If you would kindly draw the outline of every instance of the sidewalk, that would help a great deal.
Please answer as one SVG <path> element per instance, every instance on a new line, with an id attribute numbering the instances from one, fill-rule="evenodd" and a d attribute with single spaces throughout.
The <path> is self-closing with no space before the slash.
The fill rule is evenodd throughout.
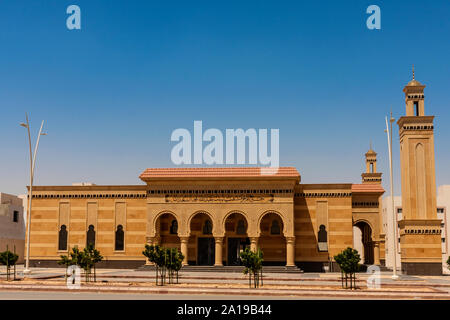
<path id="1" fill-rule="evenodd" d="M 286 297 L 315 297 L 324 299 L 332 298 L 383 299 L 441 299 L 450 300 L 450 292 L 430 287 L 399 287 L 383 286 L 379 289 L 369 289 L 362 287 L 356 290 L 346 290 L 339 287 L 341 286 L 315 286 L 303 285 L 293 286 L 265 285 L 259 289 L 250 288 L 245 284 L 232 284 L 220 285 L 212 283 L 191 284 L 187 283 L 175 284 L 169 284 L 163 287 L 148 283 L 94 283 L 82 284 L 79 289 L 69 289 L 63 281 L 56 283 L 53 281 L 34 281 L 27 280 L 8 283 L 0 282 L 0 291 L 8 290 L 21 291 L 80 292 L 113 293 L 167 294 L 202 295 L 240 295 Z M 189 300 L 189 295 L 185 297 Z"/>
<path id="2" fill-rule="evenodd" d="M 279 283 L 301 283 L 314 281 L 315 282 L 340 282 L 341 273 L 263 273 L 264 281 L 273 281 Z M 127 281 L 148 281 L 155 278 L 155 271 L 146 271 L 130 269 L 97 269 L 97 278 L 102 280 Z M 398 280 L 391 279 L 392 273 L 388 272 L 380 272 L 381 284 L 411 283 L 418 284 L 435 284 L 450 285 L 450 275 L 436 276 L 416 276 L 400 275 Z M 196 272 L 179 270 L 179 279 L 189 280 L 187 279 L 209 282 L 210 280 L 221 281 L 244 281 L 249 277 L 239 273 L 230 273 L 220 272 L 216 273 L 206 272 Z M 32 268 L 32 273 L 26 278 L 35 279 L 41 279 L 64 278 L 65 268 Z M 358 273 L 356 277 L 358 282 L 366 282 L 370 274 L 362 273 Z M 23 266 L 17 266 L 17 273 L 19 278 L 23 278 Z M 6 279 L 5 267 L 0 268 L 0 279 Z"/>
<path id="3" fill-rule="evenodd" d="M 268 273 L 263 275 L 263 287 L 256 289 L 248 289 L 248 276 L 237 273 L 179 272 L 179 284 L 168 284 L 163 287 L 155 286 L 155 271 L 140 271 L 125 269 L 97 269 L 97 283 L 84 283 L 76 292 L 166 294 L 184 294 L 188 295 L 197 294 L 226 294 L 264 296 L 284 296 L 328 298 L 393 299 L 450 299 L 450 276 L 401 276 L 399 280 L 391 280 L 391 273 L 385 272 L 381 273 L 380 278 L 381 287 L 377 289 L 368 289 L 367 280 L 370 275 L 363 273 L 357 274 L 357 290 L 346 290 L 341 288 L 341 282 L 340 273 L 318 273 L 286 274 Z M 23 267 L 17 267 L 19 281 L 6 282 L 5 268 L 0 268 L 0 290 L 54 291 L 52 292 L 70 291 L 75 292 L 66 286 L 64 276 L 65 268 L 33 268 L 31 274 L 24 278 L 22 273 Z"/>

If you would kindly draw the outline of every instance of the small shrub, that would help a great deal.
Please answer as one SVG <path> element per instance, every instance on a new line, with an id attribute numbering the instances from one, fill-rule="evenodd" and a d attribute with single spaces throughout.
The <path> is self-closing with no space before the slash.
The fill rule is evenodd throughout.
<path id="1" fill-rule="evenodd" d="M 359 254 L 357 250 L 356 250 L 349 247 L 334 257 L 334 259 L 339 266 L 341 270 L 341 279 L 342 287 L 345 288 L 356 289 L 356 278 L 355 274 L 359 271 L 360 267 L 359 263 L 361 259 Z M 348 284 L 348 279 L 350 279 L 350 287 Z M 344 284 L 344 279 L 345 281 L 345 287 Z"/>
<path id="2" fill-rule="evenodd" d="M 259 249 L 255 252 L 247 248 L 240 253 L 240 257 L 241 261 L 244 266 L 244 274 L 249 274 L 249 287 L 251 287 L 252 278 L 253 276 L 253 282 L 255 288 L 259 287 L 260 277 L 262 282 L 262 272 L 263 254 Z"/>
<path id="3" fill-rule="evenodd" d="M 14 268 L 14 280 L 15 278 L 15 266 L 19 258 L 20 257 L 16 254 L 12 252 L 7 249 L 6 251 L 2 252 L 0 252 L 0 264 L 5 265 L 7 270 L 7 281 L 11 280 L 10 279 L 10 269 L 12 265 Z"/>

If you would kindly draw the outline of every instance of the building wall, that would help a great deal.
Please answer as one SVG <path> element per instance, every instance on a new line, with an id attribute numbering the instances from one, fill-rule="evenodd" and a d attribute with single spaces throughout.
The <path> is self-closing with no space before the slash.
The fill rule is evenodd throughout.
<path id="1" fill-rule="evenodd" d="M 361 261 L 364 261 L 365 256 L 364 255 L 364 249 L 362 239 L 362 232 L 360 228 L 356 226 L 354 226 L 353 229 L 353 248 L 358 251 L 358 252 L 360 255 Z"/>
<path id="2" fill-rule="evenodd" d="M 392 212 L 392 201 L 390 196 L 385 196 L 387 197 L 383 197 L 382 204 L 382 218 L 385 237 L 386 249 L 385 247 L 386 267 L 393 268 L 394 263 L 393 259 L 394 259 L 393 251 L 394 253 L 394 245 L 396 245 L 396 260 L 397 270 L 401 270 L 400 263 L 401 265 L 400 244 L 398 240 L 400 237 L 400 230 L 397 226 L 397 241 L 394 240 L 393 233 L 394 232 L 393 225 L 394 227 Z M 398 214 L 398 209 L 401 209 L 401 205 L 402 201 L 400 196 L 394 196 L 394 206 L 395 214 L 397 214 L 397 221 L 401 221 L 401 215 Z"/>
<path id="3" fill-rule="evenodd" d="M 442 244 L 443 248 L 442 252 L 443 262 L 443 273 L 450 274 L 450 270 L 448 268 L 447 261 L 450 254 L 449 251 L 449 237 L 448 237 L 450 230 L 450 225 L 449 227 L 450 219 L 450 185 L 443 185 L 438 187 L 437 203 L 438 213 L 438 219 L 441 219 L 444 226 L 442 232 L 442 237 L 443 241 Z M 440 212 L 440 209 L 443 209 L 443 213 Z"/>
<path id="4" fill-rule="evenodd" d="M 443 273 L 450 274 L 446 262 L 449 256 L 448 243 L 449 226 L 448 225 L 450 202 L 450 185 L 443 185 L 438 187 L 437 204 L 437 217 L 441 220 L 441 235 L 442 251 Z M 393 225 L 391 197 L 387 196 L 383 198 L 382 218 L 384 231 L 386 234 L 386 266 L 393 269 Z M 403 210 L 401 196 L 394 196 L 394 209 L 397 216 L 397 222 L 403 219 L 402 210 Z M 397 242 L 397 253 L 396 257 L 397 261 L 397 269 L 400 270 L 401 254 L 401 245 Z M 397 235 L 399 239 L 400 229 L 397 227 Z"/>
<path id="5" fill-rule="evenodd" d="M 348 247 L 352 247 L 353 243 L 352 218 L 352 206 L 351 185 L 347 184 L 339 185 L 315 184 L 302 184 L 296 187 L 295 205 L 294 207 L 296 246 L 296 261 L 299 261 L 307 269 L 306 263 L 326 263 L 337 254 Z M 328 239 L 328 251 L 319 251 L 318 246 L 318 236 L 319 228 L 323 223 L 326 227 Z M 321 216 L 317 216 L 319 212 Z"/>
<path id="6" fill-rule="evenodd" d="M 27 194 L 20 194 L 22 195 L 18 195 L 18 199 L 19 197 L 22 201 L 23 213 L 23 219 L 26 229 L 27 221 L 27 217 L 28 199 Z"/>
<path id="7" fill-rule="evenodd" d="M 66 225 L 68 233 L 67 249 L 71 250 L 75 245 L 81 249 L 86 246 L 87 231 L 90 224 L 94 225 L 95 235 L 95 245 L 104 257 L 105 263 L 111 260 L 139 260 L 142 264 L 145 260 L 142 255 L 143 245 L 145 241 L 146 219 L 146 206 L 145 189 L 139 186 L 126 187 L 121 186 L 112 188 L 104 187 L 67 187 L 63 188 L 51 187 L 44 192 L 40 192 L 37 186 L 33 192 L 33 202 L 31 218 L 30 260 L 57 260 L 61 254 L 67 254 L 67 250 L 58 251 L 58 242 L 61 225 Z M 115 234 L 118 224 L 123 225 L 125 236 L 124 251 L 115 251 Z"/>
<path id="8" fill-rule="evenodd" d="M 188 262 L 196 265 L 198 254 L 197 242 L 199 238 L 211 237 L 220 242 L 222 250 L 222 261 L 227 263 L 228 251 L 228 238 L 238 237 L 231 226 L 236 226 L 236 220 L 230 216 L 238 214 L 245 222 L 246 234 L 239 237 L 255 238 L 258 244 L 264 251 L 265 262 L 279 264 L 286 260 L 286 238 L 294 238 L 293 219 L 293 196 L 294 180 L 256 181 L 242 181 L 231 179 L 227 181 L 186 181 L 156 182 L 149 184 L 147 198 L 147 238 L 149 243 L 162 243 L 161 237 L 167 229 L 167 224 L 164 220 L 168 214 L 178 221 L 178 239 L 173 239 L 173 244 L 179 247 L 181 238 L 188 238 Z M 279 221 L 281 228 L 279 235 L 272 235 L 267 231 L 274 219 Z M 204 235 L 201 229 L 206 219 L 210 220 L 212 224 L 212 234 Z"/>
<path id="9" fill-rule="evenodd" d="M 96 243 L 108 266 L 137 266 L 146 263 L 142 252 L 146 243 L 158 244 L 182 249 L 181 240 L 187 239 L 187 260 L 193 264 L 197 263 L 198 254 L 197 239 L 207 237 L 214 238 L 216 248 L 221 248 L 223 264 L 228 262 L 228 238 L 248 238 L 263 250 L 266 264 L 286 264 L 289 258 L 289 244 L 293 249 L 292 261 L 306 270 L 320 271 L 336 254 L 353 245 L 353 223 L 364 218 L 373 225 L 373 242 L 378 240 L 379 209 L 377 203 L 379 193 L 358 195 L 354 198 L 352 194 L 352 184 L 295 184 L 293 180 L 275 180 L 263 182 L 248 181 L 242 182 L 231 180 L 227 182 L 189 182 L 153 183 L 146 186 L 92 186 L 34 187 L 31 220 L 31 256 L 32 266 L 45 266 L 46 262 L 54 262 L 74 246 L 85 248 L 89 225 L 94 225 Z M 125 251 L 115 251 L 115 235 L 118 225 L 122 225 L 125 233 Z M 66 226 L 68 238 L 67 250 L 58 250 L 59 231 L 62 225 Z M 318 234 L 320 225 L 324 225 L 327 233 L 327 249 L 319 252 Z M 212 231 L 210 235 L 203 234 L 202 227 L 208 218 L 212 223 Z M 242 218 L 245 222 L 245 234 L 236 234 L 237 222 Z M 278 221 L 281 229 L 279 234 L 272 234 L 270 230 L 274 220 Z M 176 235 L 170 232 L 174 219 L 177 223 Z M 371 205 L 361 205 L 358 201 L 365 201 Z"/>
<path id="10" fill-rule="evenodd" d="M 23 210 L 22 199 L 18 198 L 17 196 L 4 193 L 0 193 L 0 251 L 4 251 L 8 248 L 10 251 L 15 252 L 19 255 L 18 263 L 22 263 L 24 259 L 24 249 L 25 229 L 25 225 L 23 217 Z M 17 222 L 14 222 L 14 211 L 17 215 Z"/>

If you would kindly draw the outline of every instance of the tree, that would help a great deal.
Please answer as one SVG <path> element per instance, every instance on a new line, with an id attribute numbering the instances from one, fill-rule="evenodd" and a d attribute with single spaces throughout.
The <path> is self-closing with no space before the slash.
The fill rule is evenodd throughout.
<path id="1" fill-rule="evenodd" d="M 92 256 L 89 250 L 90 244 L 81 251 L 81 257 L 80 261 L 78 265 L 84 270 L 85 274 L 85 281 L 88 282 L 90 281 L 91 270 L 94 264 L 93 261 Z"/>
<path id="2" fill-rule="evenodd" d="M 178 283 L 178 273 L 179 271 L 182 267 L 182 262 L 184 259 L 184 255 L 176 248 L 169 248 L 167 249 L 166 250 L 166 255 L 168 258 L 167 268 L 169 273 L 169 283 L 173 283 L 174 276 L 176 275 L 176 283 Z"/>
<path id="3" fill-rule="evenodd" d="M 70 258 L 72 262 L 71 266 L 72 265 L 76 265 L 80 266 L 81 262 L 83 258 L 83 254 L 78 248 L 78 246 L 74 246 L 72 249 L 72 252 L 70 252 Z"/>
<path id="4" fill-rule="evenodd" d="M 16 262 L 18 261 L 19 257 L 18 255 L 12 252 L 7 249 L 6 251 L 2 252 L 0 252 L 0 264 L 5 265 L 7 270 L 7 281 L 11 280 L 10 279 L 10 270 L 11 266 L 14 266 L 15 269 Z M 14 280 L 15 280 L 16 273 L 14 268 Z"/>
<path id="5" fill-rule="evenodd" d="M 90 270 L 92 263 L 92 262 L 88 253 L 87 252 L 87 248 L 84 248 L 81 252 L 76 245 L 70 254 L 72 262 L 72 265 L 76 265 L 84 270 L 85 274 L 85 281 L 89 283 Z"/>
<path id="6" fill-rule="evenodd" d="M 93 267 L 94 273 L 94 282 L 96 282 L 96 264 L 102 261 L 103 259 L 103 257 L 97 249 L 96 250 L 92 244 L 89 244 L 87 248 L 85 248 L 85 254 L 89 256 L 90 267 Z M 90 268 L 89 271 L 90 273 Z"/>
<path id="7" fill-rule="evenodd" d="M 359 263 L 361 259 L 359 254 L 357 250 L 356 250 L 349 247 L 334 257 L 334 259 L 339 266 L 341 270 L 341 281 L 343 289 L 344 287 L 344 278 L 345 280 L 345 288 L 348 288 L 348 278 L 350 278 L 350 289 L 356 289 L 356 278 L 355 274 L 359 271 L 360 266 Z"/>
<path id="8" fill-rule="evenodd" d="M 77 246 L 74 246 L 68 256 L 61 255 L 61 258 L 58 262 L 58 264 L 66 266 L 66 277 L 67 275 L 67 268 L 71 265 L 76 265 L 84 270 L 85 274 L 85 281 L 88 282 L 90 281 L 91 270 L 94 269 L 94 281 L 96 281 L 96 271 L 95 264 L 103 260 L 103 258 L 98 250 L 96 250 L 92 244 L 90 244 L 81 251 Z"/>
<path id="9" fill-rule="evenodd" d="M 161 279 L 161 285 L 164 285 L 165 281 L 165 267 L 166 259 L 164 250 L 158 245 L 150 245 L 146 244 L 145 246 L 145 250 L 143 251 L 143 255 L 147 257 L 150 262 L 155 264 L 156 276 L 156 285 L 158 285 L 158 278 L 160 275 Z"/>
<path id="10" fill-rule="evenodd" d="M 64 265 L 66 269 L 65 274 L 65 279 L 67 279 L 67 271 L 69 266 L 74 264 L 72 260 L 69 256 L 63 255 L 62 256 L 61 254 L 60 259 L 57 263 L 60 265 Z"/>
<path id="11" fill-rule="evenodd" d="M 99 251 L 94 248 L 93 244 L 88 244 L 88 246 L 84 248 L 84 249 L 81 255 L 81 262 L 80 267 L 82 267 L 85 271 L 86 278 L 86 282 L 89 282 L 91 278 L 91 270 L 94 269 L 94 281 L 96 281 L 96 276 L 95 271 L 96 273 L 95 265 L 103 259 Z"/>
<path id="12" fill-rule="evenodd" d="M 253 278 L 254 286 L 255 288 L 259 287 L 259 283 L 260 277 L 262 278 L 262 270 L 263 254 L 261 250 L 259 249 L 255 252 L 247 248 L 240 253 L 240 257 L 241 261 L 244 266 L 244 274 L 249 274 L 249 287 L 251 287 L 252 276 Z"/>
<path id="13" fill-rule="evenodd" d="M 181 269 L 184 256 L 177 248 L 164 248 L 157 245 L 145 245 L 145 250 L 141 253 L 147 257 L 149 261 L 155 264 L 156 276 L 156 285 L 164 285 L 166 282 L 166 275 L 168 272 L 169 278 L 169 283 L 173 283 L 173 279 L 176 273 L 177 284 L 178 282 L 178 271 Z M 159 282 L 158 280 L 162 280 Z"/>

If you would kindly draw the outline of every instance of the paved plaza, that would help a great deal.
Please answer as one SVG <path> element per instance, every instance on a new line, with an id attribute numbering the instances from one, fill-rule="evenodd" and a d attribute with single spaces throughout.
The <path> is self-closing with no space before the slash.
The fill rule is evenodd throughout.
<path id="1" fill-rule="evenodd" d="M 84 277 L 80 289 L 68 289 L 64 277 L 65 268 L 33 268 L 31 276 L 23 277 L 23 266 L 17 266 L 17 281 L 6 281 L 5 269 L 0 267 L 0 299 L 89 299 L 93 296 L 98 299 L 174 299 L 175 295 L 181 299 L 234 299 L 238 297 L 246 297 L 256 299 L 282 299 L 286 298 L 305 299 L 450 299 L 450 276 L 410 276 L 400 275 L 399 280 L 393 280 L 391 272 L 381 272 L 380 277 L 379 288 L 368 287 L 367 280 L 371 275 L 364 273 L 357 274 L 357 290 L 342 289 L 340 273 L 268 273 L 264 274 L 262 287 L 257 289 L 248 287 L 248 276 L 239 273 L 180 271 L 178 284 L 168 284 L 161 286 L 155 285 L 155 272 L 151 270 L 113 269 L 97 269 L 97 282 L 84 283 Z"/>

